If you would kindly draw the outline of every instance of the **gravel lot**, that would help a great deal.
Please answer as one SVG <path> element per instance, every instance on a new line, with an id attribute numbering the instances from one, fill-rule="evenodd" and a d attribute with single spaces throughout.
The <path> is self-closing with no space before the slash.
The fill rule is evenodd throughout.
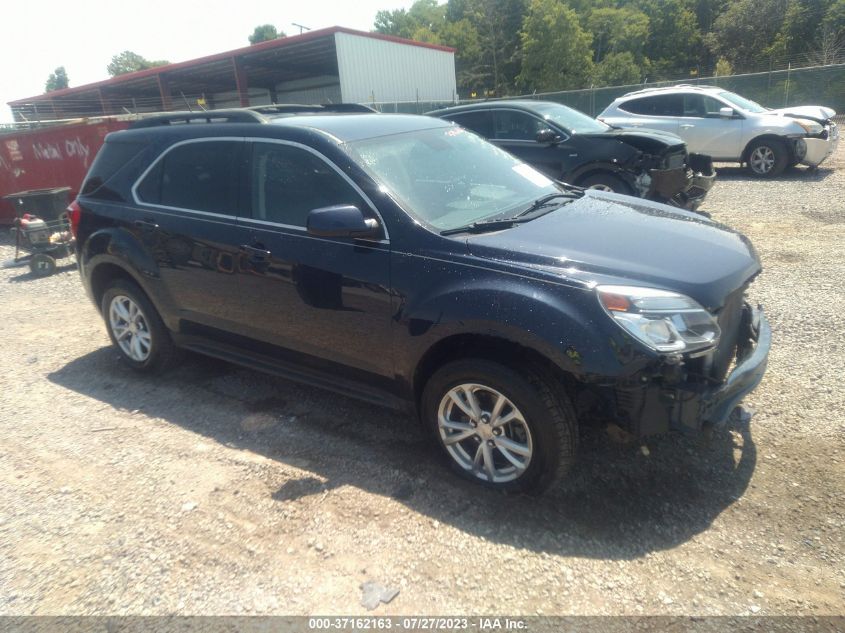
<path id="1" fill-rule="evenodd" d="M 539 498 L 505 497 L 457 480 L 443 468 L 411 420 L 352 400 L 193 355 L 163 378 L 138 377 L 118 363 L 97 312 L 84 296 L 72 259 L 52 278 L 33 279 L 26 268 L 0 269 L 0 614 L 363 614 L 360 584 L 371 580 L 401 591 L 375 614 L 843 614 L 845 601 L 845 386 L 845 261 L 845 143 L 833 161 L 814 173 L 794 169 L 772 183 L 749 179 L 737 168 L 724 167 L 704 209 L 752 237 L 766 268 L 752 289 L 753 297 L 766 305 L 775 341 L 765 381 L 745 404 L 746 411 L 706 445 L 691 439 L 665 438 L 649 442 L 647 451 L 589 436 L 574 481 Z M 0 244 L 0 262 L 13 255 L 7 236 Z"/>

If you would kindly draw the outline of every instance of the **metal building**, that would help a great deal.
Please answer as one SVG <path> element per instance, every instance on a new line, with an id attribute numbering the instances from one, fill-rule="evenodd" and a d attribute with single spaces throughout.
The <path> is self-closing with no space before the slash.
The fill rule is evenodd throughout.
<path id="1" fill-rule="evenodd" d="M 262 43 L 197 59 L 122 75 L 103 81 L 56 91 L 8 103 L 16 121 L 33 121 L 169 110 L 209 109 L 278 103 L 300 103 L 453 101 L 457 98 L 454 58 L 454 49 L 375 33 L 368 33 L 340 27 L 331 27 Z"/>

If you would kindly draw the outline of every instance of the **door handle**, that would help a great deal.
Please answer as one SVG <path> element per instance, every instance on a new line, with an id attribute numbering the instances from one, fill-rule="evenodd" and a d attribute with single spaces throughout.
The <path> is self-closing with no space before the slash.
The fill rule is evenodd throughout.
<path id="1" fill-rule="evenodd" d="M 133 222 L 134 226 L 140 229 L 147 230 L 156 230 L 160 228 L 158 224 L 152 221 L 144 220 L 137 220 Z"/>
<path id="2" fill-rule="evenodd" d="M 256 246 L 244 245 L 240 245 L 240 250 L 245 253 L 249 254 L 252 259 L 259 260 L 269 259 L 272 254 L 269 250 L 264 249 L 262 244 L 261 246 L 260 244 Z"/>
<path id="3" fill-rule="evenodd" d="M 686 129 L 693 128 L 696 126 L 693 124 L 684 124 L 680 125 L 681 130 L 682 129 Z"/>

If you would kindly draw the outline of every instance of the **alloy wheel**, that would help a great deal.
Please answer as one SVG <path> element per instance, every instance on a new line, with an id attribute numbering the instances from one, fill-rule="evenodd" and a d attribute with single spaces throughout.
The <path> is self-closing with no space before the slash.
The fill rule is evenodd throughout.
<path id="1" fill-rule="evenodd" d="M 762 145 L 755 148 L 751 153 L 749 157 L 749 164 L 754 172 L 763 175 L 768 174 L 774 166 L 776 160 L 774 152 L 769 146 Z"/>
<path id="2" fill-rule="evenodd" d="M 111 300 L 109 308 L 109 324 L 115 340 L 122 351 L 132 360 L 138 362 L 144 362 L 149 358 L 152 345 L 152 336 L 145 316 L 138 305 L 131 298 L 124 295 L 117 295 Z"/>
<path id="3" fill-rule="evenodd" d="M 490 387 L 474 383 L 466 383 L 455 386 L 444 395 L 438 408 L 438 428 L 441 439 L 450 457 L 462 468 L 481 480 L 492 483 L 506 483 L 519 478 L 527 469 L 532 459 L 534 447 L 531 431 L 522 413 L 505 395 Z"/>

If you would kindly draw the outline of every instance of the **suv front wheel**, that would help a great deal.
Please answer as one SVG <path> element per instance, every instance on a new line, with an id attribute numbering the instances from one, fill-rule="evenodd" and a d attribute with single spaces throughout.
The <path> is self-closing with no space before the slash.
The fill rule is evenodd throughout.
<path id="1" fill-rule="evenodd" d="M 759 177 L 774 177 L 783 172 L 789 161 L 789 151 L 784 143 L 775 139 L 762 139 L 752 142 L 747 151 L 747 167 L 752 174 Z"/>
<path id="2" fill-rule="evenodd" d="M 168 332 L 157 311 L 145 294 L 134 282 L 124 279 L 115 279 L 102 294 L 101 310 L 111 340 L 125 362 L 136 371 L 151 372 L 160 371 L 169 366 L 176 356 L 176 349 Z"/>
<path id="3" fill-rule="evenodd" d="M 497 489 L 520 491 L 540 491 L 566 473 L 574 461 L 577 443 L 577 427 L 573 410 L 566 397 L 527 367 L 519 367 L 517 371 L 500 364 L 481 359 L 469 359 L 450 363 L 440 368 L 426 384 L 421 404 L 423 419 L 444 452 L 452 468 L 464 477 Z"/>
<path id="4" fill-rule="evenodd" d="M 622 194 L 627 195 L 633 195 L 632 189 L 620 178 L 608 172 L 596 172 L 577 182 L 578 186 L 588 189 L 594 189 L 602 191 Z"/>

